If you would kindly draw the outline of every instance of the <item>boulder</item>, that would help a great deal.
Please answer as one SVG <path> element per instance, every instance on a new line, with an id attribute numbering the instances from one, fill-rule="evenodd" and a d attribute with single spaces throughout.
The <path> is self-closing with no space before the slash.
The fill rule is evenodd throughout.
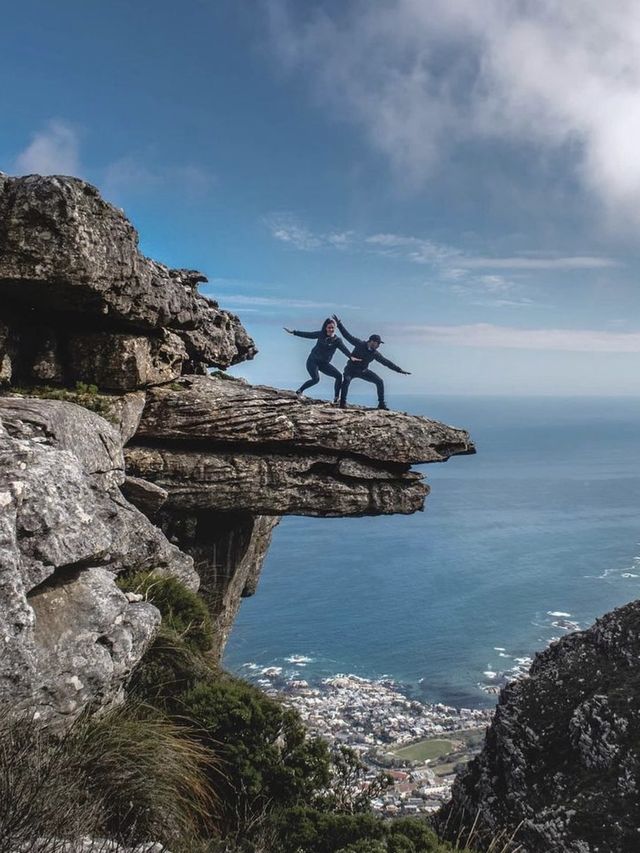
<path id="1" fill-rule="evenodd" d="M 102 389 L 120 391 L 130 391 L 175 380 L 181 375 L 183 364 L 188 358 L 184 342 L 175 334 L 165 330 L 156 336 L 147 336 L 106 332 L 71 336 L 68 341 L 67 348 L 71 381 L 80 381 L 98 386 Z"/>

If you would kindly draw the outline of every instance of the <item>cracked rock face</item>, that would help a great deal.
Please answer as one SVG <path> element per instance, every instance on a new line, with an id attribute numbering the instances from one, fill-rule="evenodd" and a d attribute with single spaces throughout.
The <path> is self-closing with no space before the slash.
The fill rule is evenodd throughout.
<path id="1" fill-rule="evenodd" d="M 515 845 L 524 853 L 626 853 L 638 849 L 638 828 L 640 824 L 640 602 L 633 602 L 600 618 L 590 629 L 567 636 L 536 656 L 528 677 L 514 682 L 503 689 L 482 753 L 457 777 L 451 802 L 440 817 L 454 833 L 461 822 L 471 825 L 478 814 L 477 828 L 488 842 L 500 830 L 515 831 Z"/>
<path id="2" fill-rule="evenodd" d="M 193 558 L 195 567 L 201 581 L 199 592 L 207 602 L 215 631 L 215 640 L 212 655 L 220 660 L 242 599 L 255 594 L 263 563 L 271 542 L 272 533 L 280 518 L 271 516 L 259 516 L 246 512 L 219 512 L 207 510 L 184 511 L 166 510 L 162 508 L 158 521 L 168 538 Z"/>
<path id="3" fill-rule="evenodd" d="M 198 584 L 191 558 L 179 551 L 136 509 L 125 501 L 116 484 L 125 478 L 114 429 L 95 414 L 69 404 L 53 401 L 2 399 L 0 409 L 0 628 L 4 648 L 0 661 L 0 701 L 33 709 L 41 719 L 56 721 L 78 714 L 89 702 L 100 704 L 115 701 L 132 666 L 139 660 L 159 624 L 159 613 L 148 603 L 131 604 L 114 583 L 115 575 L 123 570 L 158 569 L 178 576 L 194 589 Z M 79 433 L 74 434 L 71 425 L 75 413 Z M 86 429 L 83 443 L 77 440 Z"/>
<path id="4" fill-rule="evenodd" d="M 156 387 L 149 392 L 137 436 L 176 441 L 204 441 L 221 445 L 237 444 L 246 447 L 296 448 L 331 451 L 363 457 L 368 460 L 403 465 L 444 461 L 453 455 L 476 452 L 467 432 L 426 418 L 395 412 L 352 407 L 343 410 L 315 401 L 298 399 L 295 394 L 264 386 L 253 386 L 241 380 L 190 376 L 179 390 Z"/>
<path id="5" fill-rule="evenodd" d="M 154 482 L 169 492 L 167 507 L 177 510 L 249 511 L 261 515 L 304 515 L 330 517 L 409 513 L 422 509 L 428 490 L 419 473 L 410 470 L 411 464 L 446 460 L 451 455 L 475 452 L 467 432 L 425 418 L 392 412 L 354 408 L 341 410 L 316 401 L 301 400 L 286 392 L 213 376 L 188 378 L 173 388 L 151 388 L 134 442 L 125 451 L 128 473 Z"/>
<path id="6" fill-rule="evenodd" d="M 255 345 L 236 316 L 219 308 L 216 302 L 198 293 L 198 284 L 207 280 L 200 272 L 170 268 L 144 257 L 139 251 L 137 232 L 121 211 L 102 200 L 96 188 L 76 178 L 31 176 L 16 178 L 0 175 L 0 297 L 4 303 L 24 311 L 25 307 L 39 311 L 40 321 L 63 331 L 73 316 L 93 323 L 96 332 L 138 330 L 145 332 L 166 329 L 179 336 L 192 366 L 202 370 L 206 366 L 225 367 L 253 357 L 256 351 Z M 3 345 L 0 329 L 0 369 L 9 356 Z M 64 343 L 65 358 L 72 357 L 72 350 Z M 76 322 L 75 332 L 80 332 L 80 322 Z M 47 370 L 58 369 L 51 363 Z M 144 363 L 144 353 L 137 358 Z"/>

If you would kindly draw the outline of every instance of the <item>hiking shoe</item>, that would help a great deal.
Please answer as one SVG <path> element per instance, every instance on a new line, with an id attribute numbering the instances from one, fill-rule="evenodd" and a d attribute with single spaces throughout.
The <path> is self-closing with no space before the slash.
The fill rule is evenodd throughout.
<path id="1" fill-rule="evenodd" d="M 334 398 L 332 405 L 337 406 L 339 405 L 340 401 L 339 397 L 335 397 L 337 398 Z"/>
<path id="2" fill-rule="evenodd" d="M 389 408 L 386 403 L 387 402 L 381 401 L 378 404 L 377 408 L 381 410 L 389 410 Z"/>
<path id="3" fill-rule="evenodd" d="M 346 402 L 341 400 L 338 404 L 339 408 L 344 409 L 348 408 Z"/>

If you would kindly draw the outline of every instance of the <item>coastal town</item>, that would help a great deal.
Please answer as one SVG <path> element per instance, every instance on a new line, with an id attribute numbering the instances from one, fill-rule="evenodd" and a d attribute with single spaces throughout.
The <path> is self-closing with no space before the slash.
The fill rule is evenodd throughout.
<path id="1" fill-rule="evenodd" d="M 387 816 L 434 812 L 449 798 L 456 768 L 470 759 L 479 749 L 493 712 L 487 709 L 456 708 L 441 704 L 427 704 L 404 695 L 392 680 L 371 680 L 350 674 L 331 676 L 312 683 L 299 677 L 287 677 L 280 666 L 262 668 L 256 681 L 267 693 L 282 700 L 300 714 L 311 734 L 321 737 L 331 744 L 348 746 L 359 756 L 366 768 L 363 786 L 371 782 L 384 770 L 393 781 L 386 791 L 371 800 L 372 810 Z"/>

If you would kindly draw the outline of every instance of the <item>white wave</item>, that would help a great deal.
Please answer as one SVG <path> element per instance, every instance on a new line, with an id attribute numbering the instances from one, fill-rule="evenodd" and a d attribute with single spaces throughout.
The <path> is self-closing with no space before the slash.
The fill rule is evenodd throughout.
<path id="1" fill-rule="evenodd" d="M 567 612 L 559 611 L 547 611 L 547 615 L 555 617 L 564 617 L 569 618 L 572 614 Z"/>
<path id="2" fill-rule="evenodd" d="M 635 578 L 639 577 L 639 575 L 631 572 L 623 572 L 621 576 L 623 578 Z"/>
<path id="3" fill-rule="evenodd" d="M 313 658 L 303 655 L 293 654 L 284 658 L 286 662 L 297 665 L 305 665 L 314 662 Z"/>
<path id="4" fill-rule="evenodd" d="M 500 652 L 505 652 L 506 650 L 506 648 L 502 647 L 494 647 L 494 650 Z"/>
<path id="5" fill-rule="evenodd" d="M 268 677 L 276 677 L 282 675 L 283 667 L 272 666 L 261 669 L 261 675 Z"/>
<path id="6" fill-rule="evenodd" d="M 570 620 L 563 619 L 559 619 L 551 623 L 553 627 L 563 630 L 567 631 L 571 631 L 578 630 L 580 626 L 577 622 Z"/>
<path id="7" fill-rule="evenodd" d="M 506 658 L 511 658 L 511 655 L 508 654 L 503 651 L 500 651 L 499 653 L 499 657 Z"/>
<path id="8" fill-rule="evenodd" d="M 488 670 L 483 672 L 483 675 L 488 678 L 492 679 L 496 678 L 498 673 L 496 671 Z"/>

